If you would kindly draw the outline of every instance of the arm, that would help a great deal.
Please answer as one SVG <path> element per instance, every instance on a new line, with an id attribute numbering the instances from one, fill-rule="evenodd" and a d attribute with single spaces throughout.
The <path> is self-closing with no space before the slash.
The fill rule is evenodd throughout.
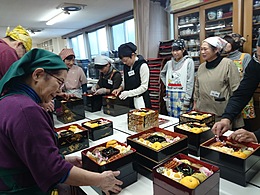
<path id="1" fill-rule="evenodd" d="M 113 76 L 112 81 L 113 79 L 113 85 L 112 90 L 111 88 L 109 93 L 113 93 L 111 92 L 115 89 L 117 89 L 121 86 L 122 82 L 122 77 L 120 72 L 116 72 Z"/>
<path id="2" fill-rule="evenodd" d="M 243 75 L 245 72 L 245 70 L 251 60 L 251 58 L 250 54 L 246 53 L 245 52 L 244 58 L 242 62 L 243 66 Z"/>
<path id="3" fill-rule="evenodd" d="M 168 66 L 170 62 L 171 61 L 168 61 L 163 68 L 160 73 L 160 77 L 165 86 L 166 86 L 166 77 Z"/>
<path id="4" fill-rule="evenodd" d="M 196 106 L 197 100 L 199 97 L 199 78 L 198 80 L 199 75 L 199 71 L 200 67 L 197 72 L 197 75 L 195 79 L 194 91 L 193 98 L 194 102 L 193 103 L 193 108 L 191 109 L 196 110 Z"/>
<path id="5" fill-rule="evenodd" d="M 189 105 L 191 100 L 192 95 L 194 87 L 194 77 L 195 69 L 194 62 L 193 60 L 188 58 L 188 59 L 185 60 L 189 60 L 187 68 L 187 79 L 186 94 L 184 102 L 185 105 Z"/>

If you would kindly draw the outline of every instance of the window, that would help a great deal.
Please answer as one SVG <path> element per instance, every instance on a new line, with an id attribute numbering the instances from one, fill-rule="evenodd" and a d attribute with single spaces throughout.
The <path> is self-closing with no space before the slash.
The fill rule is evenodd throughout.
<path id="1" fill-rule="evenodd" d="M 90 48 L 91 58 L 96 57 L 94 56 L 99 55 L 104 52 L 108 51 L 108 47 L 107 38 L 106 29 L 105 27 L 90 33 L 88 33 L 89 44 Z"/>
<path id="2" fill-rule="evenodd" d="M 117 49 L 122 43 L 131 42 L 135 43 L 135 30 L 134 19 L 130 19 L 122 23 L 112 26 L 113 45 L 115 50 L 117 50 Z"/>
<path id="3" fill-rule="evenodd" d="M 71 42 L 73 50 L 74 50 L 76 60 L 77 59 L 84 59 L 88 58 L 86 56 L 86 51 L 85 47 L 83 34 L 82 34 L 80 35 L 79 35 L 75 37 L 71 38 Z"/>

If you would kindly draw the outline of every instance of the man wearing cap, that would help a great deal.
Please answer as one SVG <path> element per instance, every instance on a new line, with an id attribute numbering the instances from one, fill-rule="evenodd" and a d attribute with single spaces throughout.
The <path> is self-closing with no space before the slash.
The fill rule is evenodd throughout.
<path id="1" fill-rule="evenodd" d="M 76 65 L 75 64 L 75 54 L 73 50 L 74 49 L 68 49 L 66 48 L 62 50 L 59 55 L 67 66 L 69 70 L 68 73 L 68 75 L 65 81 L 64 91 L 69 94 L 73 94 L 78 97 L 81 98 L 82 98 L 82 91 L 83 93 L 87 91 L 87 79 L 85 74 L 82 68 Z"/>
<path id="2" fill-rule="evenodd" d="M 241 113 L 242 110 L 252 97 L 260 82 L 260 36 L 257 42 L 257 50 L 255 54 L 249 63 L 245 71 L 244 76 L 237 90 L 233 94 L 230 98 L 226 107 L 223 115 L 221 121 L 215 123 L 212 129 L 213 133 L 217 136 L 221 136 L 224 133 L 231 128 L 231 124 L 237 115 Z M 254 132 L 250 132 L 242 128 L 229 135 L 229 137 L 237 141 L 242 142 L 260 142 L 260 128 Z"/>
<path id="3" fill-rule="evenodd" d="M 121 73 L 115 68 L 112 64 L 114 61 L 110 58 L 106 56 L 98 55 L 100 56 L 96 56 L 94 60 L 95 68 L 97 68 L 98 69 L 100 73 L 100 77 L 98 83 L 91 88 L 91 91 L 94 92 L 94 95 L 100 95 L 107 94 L 111 94 L 113 90 L 118 88 L 121 85 L 122 79 Z"/>
<path id="4" fill-rule="evenodd" d="M 2 39 L 0 39 L 0 79 L 2 79 L 2 78 L 12 64 L 19 59 L 27 52 L 32 49 L 32 40 L 28 32 L 22 26 L 18 25 L 19 26 L 15 27 L 11 32 L 9 27 L 6 32 L 6 36 Z"/>
<path id="5" fill-rule="evenodd" d="M 124 64 L 124 79 L 121 86 L 117 89 L 112 92 L 113 94 L 118 95 L 120 99 L 130 98 L 130 108 L 151 108 L 151 104 L 148 87 L 149 85 L 149 80 L 150 74 L 148 65 L 145 59 L 140 55 L 136 54 L 137 47 L 132 42 L 128 42 L 119 46 L 118 53 L 119 57 Z"/>

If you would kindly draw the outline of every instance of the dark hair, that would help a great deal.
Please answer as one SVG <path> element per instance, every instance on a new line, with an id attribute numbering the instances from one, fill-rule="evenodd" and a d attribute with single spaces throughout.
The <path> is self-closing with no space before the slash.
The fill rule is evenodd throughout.
<path id="1" fill-rule="evenodd" d="M 184 50 L 183 55 L 183 57 L 187 55 L 188 55 L 188 53 L 186 49 L 176 46 L 173 46 L 172 49 L 172 51 L 179 50 Z"/>
<path id="2" fill-rule="evenodd" d="M 231 36 L 227 35 L 225 35 L 223 39 L 227 41 L 227 42 L 231 44 L 232 48 L 231 51 L 234 51 L 239 49 L 240 47 L 240 42 L 236 42 Z"/>
<path id="3" fill-rule="evenodd" d="M 76 57 L 74 55 L 71 55 L 67 56 L 64 60 L 64 61 L 67 60 L 71 60 Z"/>

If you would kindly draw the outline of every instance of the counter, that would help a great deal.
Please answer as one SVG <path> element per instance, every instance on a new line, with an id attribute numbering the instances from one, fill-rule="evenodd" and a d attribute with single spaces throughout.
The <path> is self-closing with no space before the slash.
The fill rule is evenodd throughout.
<path id="1" fill-rule="evenodd" d="M 86 121 L 96 119 L 101 117 L 113 121 L 114 134 L 110 136 L 95 141 L 89 140 L 90 147 L 103 143 L 112 139 L 115 139 L 121 142 L 125 142 L 127 137 L 130 135 L 135 134 L 135 132 L 128 130 L 127 123 L 127 114 L 120 115 L 115 117 L 105 114 L 101 111 L 91 113 L 86 111 L 85 113 L 86 119 L 74 122 L 75 123 L 80 124 Z M 247 194 L 254 195 L 258 195 L 260 188 L 260 172 L 248 183 L 247 187 L 243 187 L 234 183 L 228 181 L 224 179 L 220 178 L 220 195 L 243 195 Z M 135 194 L 152 195 L 153 193 L 153 185 L 152 181 L 142 175 L 138 174 L 138 181 L 122 190 L 119 194 L 122 195 L 137 195 Z M 171 117 L 162 115 L 159 115 L 159 117 L 167 120 L 165 123 L 158 126 L 167 130 L 174 131 L 174 126 L 177 125 L 179 120 L 176 118 Z M 87 186 L 81 186 L 82 191 L 87 194 L 98 195 L 91 187 Z M 56 120 L 55 121 L 55 116 L 54 115 L 55 127 L 60 127 L 66 125 Z M 68 155 L 81 156 L 81 151 L 79 151 Z M 195 158 L 199 158 L 194 156 L 193 156 Z M 229 134 L 230 132 L 225 133 Z"/>

